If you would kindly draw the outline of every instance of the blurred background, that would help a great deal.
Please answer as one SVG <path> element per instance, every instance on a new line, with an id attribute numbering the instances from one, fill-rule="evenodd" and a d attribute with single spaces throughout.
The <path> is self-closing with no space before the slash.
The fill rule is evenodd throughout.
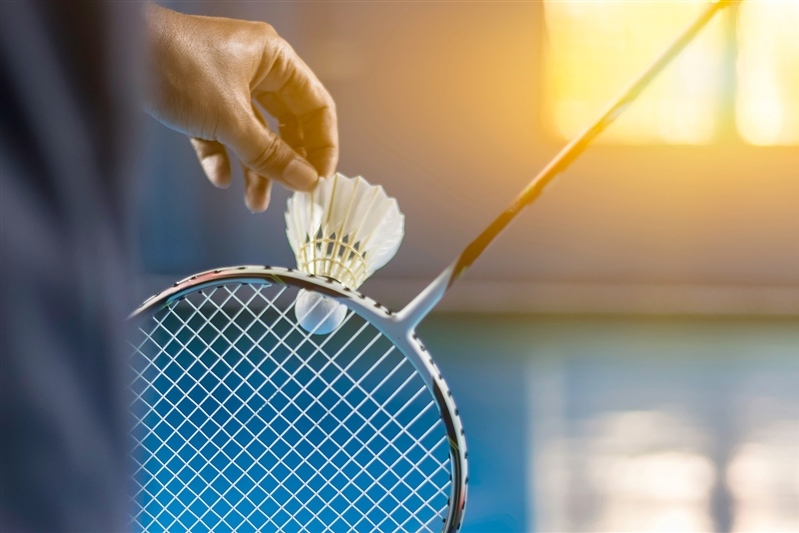
<path id="1" fill-rule="evenodd" d="M 644 95 L 482 257 L 419 329 L 456 395 L 467 431 L 472 472 L 464 531 L 575 531 L 799 532 L 799 40 L 799 1 L 750 0 L 724 11 Z M 318 74 L 337 102 L 341 142 L 340 171 L 382 184 L 406 213 L 406 238 L 396 258 L 364 285 L 362 291 L 396 310 L 437 275 L 573 135 L 588 124 L 702 8 L 698 1 L 545 1 L 537 2 L 158 2 L 183 12 L 268 21 Z M 141 300 L 184 276 L 215 267 L 239 264 L 295 265 L 282 222 L 287 192 L 276 186 L 268 213 L 253 216 L 245 209 L 240 179 L 226 192 L 209 185 L 185 137 L 147 120 L 137 197 L 141 264 L 135 284 Z"/>

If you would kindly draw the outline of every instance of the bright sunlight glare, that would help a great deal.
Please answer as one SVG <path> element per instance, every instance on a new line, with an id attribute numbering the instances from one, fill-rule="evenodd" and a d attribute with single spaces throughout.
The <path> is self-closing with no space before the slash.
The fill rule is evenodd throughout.
<path id="1" fill-rule="evenodd" d="M 799 1 L 760 1 L 741 2 L 738 23 L 738 89 L 736 105 L 737 123 L 740 134 L 747 142 L 758 145 L 793 144 L 799 143 L 799 36 Z"/>
<path id="2" fill-rule="evenodd" d="M 547 98 L 553 126 L 561 136 L 568 138 L 577 134 L 601 113 L 610 100 L 618 95 L 696 16 L 706 3 L 702 0 L 649 2 L 606 0 L 545 0 L 545 10 L 548 33 Z M 686 144 L 703 144 L 712 141 L 718 126 L 718 108 L 723 90 L 724 19 L 718 16 L 655 81 L 617 122 L 602 135 L 600 140 L 636 144 L 661 143 Z"/>

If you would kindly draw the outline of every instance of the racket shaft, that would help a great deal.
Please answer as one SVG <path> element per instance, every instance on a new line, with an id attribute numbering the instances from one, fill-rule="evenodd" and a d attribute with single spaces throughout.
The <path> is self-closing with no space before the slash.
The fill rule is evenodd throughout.
<path id="1" fill-rule="evenodd" d="M 578 157 L 582 154 L 588 145 L 616 119 L 620 116 L 662 70 L 688 45 L 719 10 L 730 4 L 732 0 L 714 0 L 700 14 L 608 108 L 598 119 L 564 147 L 497 218 L 475 239 L 466 248 L 457 259 L 449 266 L 414 300 L 398 316 L 415 326 L 441 299 L 450 286 L 456 281 L 520 212 L 539 197 L 546 187 Z"/>

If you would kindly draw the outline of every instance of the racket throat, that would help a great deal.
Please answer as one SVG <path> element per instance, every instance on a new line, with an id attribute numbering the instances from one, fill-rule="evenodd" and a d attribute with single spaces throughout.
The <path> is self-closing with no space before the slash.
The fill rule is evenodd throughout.
<path id="1" fill-rule="evenodd" d="M 419 324 L 442 299 L 448 288 L 454 275 L 455 269 L 455 264 L 448 267 L 436 278 L 417 296 L 407 305 L 397 313 L 397 321 L 402 324 L 405 329 L 412 330 Z"/>

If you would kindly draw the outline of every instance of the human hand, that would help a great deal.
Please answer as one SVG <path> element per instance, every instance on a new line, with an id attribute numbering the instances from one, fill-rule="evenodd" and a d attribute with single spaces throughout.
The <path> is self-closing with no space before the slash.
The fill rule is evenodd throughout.
<path id="1" fill-rule="evenodd" d="M 209 180 L 217 187 L 227 188 L 231 178 L 230 155 L 234 155 L 241 161 L 244 173 L 246 206 L 253 212 L 264 211 L 268 205 L 272 181 L 277 180 L 292 190 L 308 190 L 314 186 L 318 178 L 333 175 L 338 159 L 338 138 L 335 105 L 331 97 L 313 73 L 288 44 L 267 23 L 181 14 L 150 3 L 147 8 L 150 55 L 144 107 L 154 117 L 169 127 L 188 135 Z M 278 120 L 280 137 L 268 129 L 258 105 Z"/>

